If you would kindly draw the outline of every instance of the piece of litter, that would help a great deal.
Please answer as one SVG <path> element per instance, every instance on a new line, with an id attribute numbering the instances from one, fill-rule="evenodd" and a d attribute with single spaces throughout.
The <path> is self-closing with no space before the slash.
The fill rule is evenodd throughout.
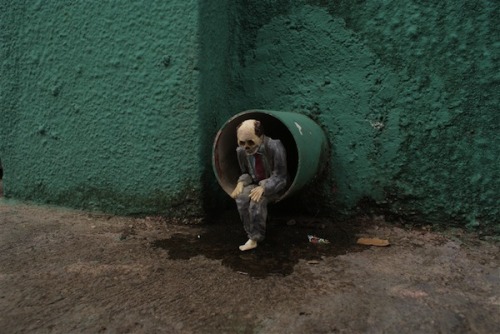
<path id="1" fill-rule="evenodd" d="M 326 239 L 320 238 L 316 236 L 310 235 L 308 235 L 309 242 L 315 244 L 329 244 L 330 242 Z"/>
<path id="2" fill-rule="evenodd" d="M 248 275 L 248 273 L 247 272 L 237 271 L 238 274 L 244 275 Z"/>
<path id="3" fill-rule="evenodd" d="M 311 260 L 306 263 L 310 264 L 319 264 L 319 261 L 315 260 Z"/>
<path id="4" fill-rule="evenodd" d="M 382 247 L 389 246 L 390 244 L 388 240 L 376 238 L 360 238 L 357 240 L 357 244 L 371 246 L 377 246 Z"/>

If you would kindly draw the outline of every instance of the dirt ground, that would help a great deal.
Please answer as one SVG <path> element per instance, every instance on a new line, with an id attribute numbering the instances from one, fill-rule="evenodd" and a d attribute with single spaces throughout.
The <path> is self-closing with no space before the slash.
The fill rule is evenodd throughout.
<path id="1" fill-rule="evenodd" d="M 484 241 L 476 235 L 455 229 L 438 232 L 384 221 L 384 217 L 365 217 L 339 222 L 298 217 L 274 217 L 270 219 L 268 239 L 254 251 L 242 253 L 236 247 L 246 240 L 240 224 L 231 212 L 205 224 L 187 220 L 170 220 L 160 217 L 129 218 L 0 200 L 0 326 L 2 333 L 495 333 L 500 331 L 500 294 L 499 243 L 494 237 Z M 357 237 L 376 237 L 390 240 L 390 247 L 356 246 Z M 308 238 L 309 233 L 328 239 L 330 244 L 311 244 Z"/>

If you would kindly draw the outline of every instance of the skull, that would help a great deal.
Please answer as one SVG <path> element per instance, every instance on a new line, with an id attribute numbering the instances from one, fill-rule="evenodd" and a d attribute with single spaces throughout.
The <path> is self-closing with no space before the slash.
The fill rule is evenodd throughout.
<path id="1" fill-rule="evenodd" d="M 238 145 L 244 149 L 247 155 L 251 155 L 255 154 L 259 147 L 262 142 L 262 134 L 260 121 L 250 119 L 246 120 L 239 125 L 237 129 L 237 133 Z"/>

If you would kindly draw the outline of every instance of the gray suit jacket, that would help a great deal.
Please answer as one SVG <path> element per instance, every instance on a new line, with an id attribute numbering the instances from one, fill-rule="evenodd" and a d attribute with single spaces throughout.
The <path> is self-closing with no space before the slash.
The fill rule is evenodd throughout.
<path id="1" fill-rule="evenodd" d="M 263 135 L 263 141 L 256 153 L 262 155 L 266 176 L 264 180 L 259 181 L 256 179 L 254 165 L 254 157 L 246 154 L 244 149 L 240 147 L 237 148 L 237 154 L 239 165 L 242 173 L 237 182 L 243 182 L 245 186 L 252 184 L 258 184 L 264 188 L 264 196 L 272 196 L 278 194 L 284 190 L 287 184 L 288 175 L 287 170 L 286 152 L 284 147 L 280 140 L 275 140 Z"/>

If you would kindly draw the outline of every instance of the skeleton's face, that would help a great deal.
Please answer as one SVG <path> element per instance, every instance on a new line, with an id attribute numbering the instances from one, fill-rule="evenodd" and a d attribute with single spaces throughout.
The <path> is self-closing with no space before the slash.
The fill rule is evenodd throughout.
<path id="1" fill-rule="evenodd" d="M 241 124 L 237 131 L 238 145 L 243 148 L 244 148 L 247 155 L 251 155 L 255 154 L 259 147 L 262 141 L 262 138 L 256 135 L 255 130 L 255 124 L 256 120 L 250 119 L 252 120 L 247 120 L 241 123 Z"/>

